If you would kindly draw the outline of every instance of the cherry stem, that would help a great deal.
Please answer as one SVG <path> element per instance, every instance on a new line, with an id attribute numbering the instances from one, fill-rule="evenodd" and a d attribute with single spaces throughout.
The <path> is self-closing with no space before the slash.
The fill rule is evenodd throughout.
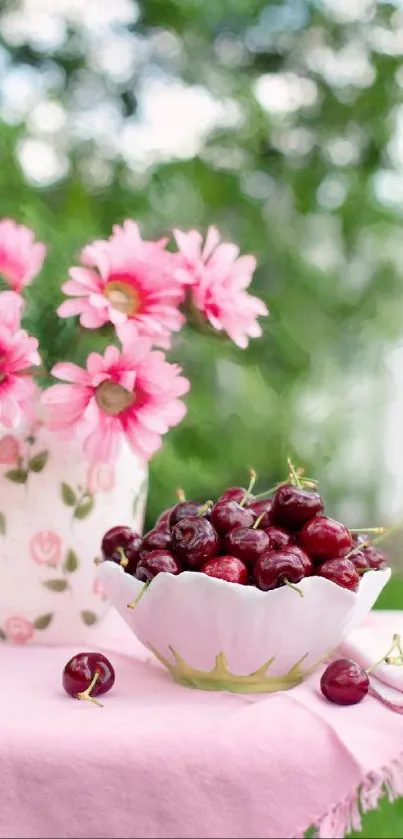
<path id="1" fill-rule="evenodd" d="M 260 523 L 264 517 L 266 513 L 264 510 L 258 517 L 253 525 L 252 529 L 257 529 Z"/>
<path id="2" fill-rule="evenodd" d="M 143 587 L 139 595 L 133 601 L 128 604 L 127 603 L 127 608 L 134 609 L 141 599 L 145 593 L 145 592 L 148 588 L 151 582 L 151 580 L 147 580 L 149 581 L 145 582 Z"/>
<path id="3" fill-rule="evenodd" d="M 186 499 L 186 497 L 183 489 L 181 488 L 177 488 L 176 491 L 176 495 L 178 499 L 179 502 L 184 502 Z"/>
<path id="4" fill-rule="evenodd" d="M 299 488 L 301 487 L 300 476 L 299 476 L 297 471 L 293 465 L 290 458 L 287 458 L 287 463 L 289 471 L 289 478 L 291 482 L 295 487 Z"/>
<path id="5" fill-rule="evenodd" d="M 104 707 L 101 703 L 90 695 L 91 691 L 94 687 L 100 675 L 97 670 L 94 675 L 90 684 L 86 690 L 77 694 L 75 698 L 92 702 L 95 705 L 99 707 Z"/>
<path id="6" fill-rule="evenodd" d="M 375 527 L 371 528 L 361 528 L 351 529 L 348 531 L 352 534 L 368 533 L 383 534 L 386 532 L 387 528 L 383 527 Z"/>
<path id="7" fill-rule="evenodd" d="M 378 532 L 381 531 L 380 534 L 373 539 L 364 541 L 352 549 L 344 558 L 348 558 L 353 555 L 359 551 L 364 549 L 367 547 L 376 545 L 397 531 L 402 527 L 403 523 L 403 519 L 401 518 L 393 525 L 389 528 L 375 528 Z M 364 528 L 363 532 L 368 532 L 368 528 L 366 531 Z M 355 533 L 359 531 L 349 531 Z"/>
<path id="8" fill-rule="evenodd" d="M 207 511 L 211 509 L 214 504 L 213 500 L 209 500 L 205 502 L 205 503 L 199 510 L 197 514 L 198 518 L 204 515 Z"/>
<path id="9" fill-rule="evenodd" d="M 379 661 L 367 668 L 366 673 L 369 674 L 381 665 L 385 663 L 388 664 L 393 664 L 397 666 L 403 666 L 403 651 L 401 643 L 401 637 L 397 634 L 393 634 L 393 644 L 386 654 Z M 393 659 L 392 654 L 397 648 L 398 652 L 398 656 Z"/>
<path id="10" fill-rule="evenodd" d="M 302 597 L 304 597 L 304 594 L 302 590 L 298 588 L 299 587 L 295 585 L 290 582 L 287 578 L 283 578 L 283 581 L 285 585 L 294 590 Z"/>
<path id="11" fill-rule="evenodd" d="M 257 478 L 257 474 L 255 470 L 254 469 L 250 469 L 250 480 L 248 488 L 244 496 L 240 502 L 240 506 L 243 507 L 247 502 L 251 494 Z"/>
<path id="12" fill-rule="evenodd" d="M 118 551 L 121 558 L 120 559 L 119 565 L 124 568 L 128 567 L 129 561 L 122 547 L 118 547 Z"/>
<path id="13" fill-rule="evenodd" d="M 97 557 L 95 557 L 93 561 L 96 567 L 98 567 L 101 563 L 100 559 Z"/>
<path id="14" fill-rule="evenodd" d="M 284 482 L 280 482 L 275 485 L 269 489 L 255 495 L 255 500 L 258 500 L 263 499 L 275 492 L 278 488 L 284 484 Z"/>

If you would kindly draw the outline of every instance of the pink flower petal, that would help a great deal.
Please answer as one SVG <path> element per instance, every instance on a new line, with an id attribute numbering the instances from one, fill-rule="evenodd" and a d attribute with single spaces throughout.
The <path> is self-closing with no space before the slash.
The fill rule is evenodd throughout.
<path id="1" fill-rule="evenodd" d="M 60 362 L 53 366 L 51 373 L 55 377 L 61 379 L 67 382 L 71 382 L 88 386 L 91 382 L 91 378 L 86 370 L 84 370 L 76 364 L 68 362 Z"/>

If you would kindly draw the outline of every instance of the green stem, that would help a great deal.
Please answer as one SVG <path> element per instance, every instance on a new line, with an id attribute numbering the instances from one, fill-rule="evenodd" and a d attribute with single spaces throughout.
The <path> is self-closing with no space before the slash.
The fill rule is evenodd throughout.
<path id="1" fill-rule="evenodd" d="M 266 513 L 264 510 L 258 517 L 253 525 L 252 529 L 256 529 L 258 528 L 260 523 L 266 514 Z"/>
<path id="2" fill-rule="evenodd" d="M 300 479 L 295 468 L 292 463 L 290 458 L 287 458 L 287 463 L 289 470 L 289 476 L 291 483 L 296 487 L 300 489 L 301 485 Z"/>
<path id="3" fill-rule="evenodd" d="M 247 502 L 251 494 L 257 478 L 257 475 L 254 469 L 250 469 L 250 480 L 248 488 L 244 496 L 240 502 L 240 506 L 243 507 Z"/>
<path id="4" fill-rule="evenodd" d="M 95 705 L 102 708 L 103 706 L 99 701 L 93 698 L 90 694 L 100 675 L 97 670 L 94 675 L 90 684 L 86 690 L 77 694 L 76 693 L 76 698 L 82 700 L 90 701 Z"/>
<path id="5" fill-rule="evenodd" d="M 293 584 L 286 578 L 284 578 L 283 581 L 285 585 L 294 590 L 301 596 L 299 597 L 304 597 L 304 594 L 302 590 L 298 588 L 299 587 Z"/>
<path id="6" fill-rule="evenodd" d="M 122 547 L 118 547 L 118 552 L 121 558 L 119 564 L 121 567 L 125 568 L 129 565 L 129 561 Z"/>
<path id="7" fill-rule="evenodd" d="M 148 580 L 144 585 L 140 593 L 135 600 L 128 604 L 127 603 L 127 608 L 134 609 L 141 599 L 145 593 L 149 586 L 152 580 Z"/>
<path id="8" fill-rule="evenodd" d="M 348 531 L 352 534 L 368 533 L 383 534 L 386 532 L 387 528 L 383 527 L 374 527 L 370 528 L 357 528 L 351 529 Z"/>
<path id="9" fill-rule="evenodd" d="M 255 500 L 258 500 L 263 499 L 275 492 L 275 491 L 286 482 L 283 481 L 278 483 L 269 489 L 255 495 Z"/>
<path id="10" fill-rule="evenodd" d="M 213 500 L 209 500 L 205 502 L 205 503 L 199 510 L 197 514 L 197 516 L 202 517 L 214 504 Z"/>
<path id="11" fill-rule="evenodd" d="M 391 664 L 403 664 L 403 651 L 401 645 L 401 640 L 399 635 L 395 634 L 393 637 L 393 644 L 386 654 L 378 661 L 374 664 L 367 668 L 366 673 L 369 674 L 371 673 L 381 665 L 384 663 Z M 399 654 L 396 660 L 390 658 L 392 654 L 397 647 Z"/>

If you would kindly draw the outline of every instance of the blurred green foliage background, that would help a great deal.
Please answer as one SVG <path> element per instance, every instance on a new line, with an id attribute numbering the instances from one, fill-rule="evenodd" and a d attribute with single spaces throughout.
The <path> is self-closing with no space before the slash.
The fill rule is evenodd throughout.
<path id="1" fill-rule="evenodd" d="M 391 521 L 402 512 L 403 433 L 400 428 L 403 321 L 403 3 L 362 0 L 114 0 L 113 4 L 99 0 L 3 0 L 0 4 L 0 213 L 31 225 L 50 250 L 44 271 L 29 293 L 28 327 L 39 337 L 47 366 L 59 358 L 83 359 L 96 343 L 100 347 L 107 337 L 77 330 L 75 322 L 60 322 L 55 315 L 67 269 L 87 241 L 109 235 L 112 224 L 128 217 L 138 220 L 145 237 L 164 235 L 174 226 L 206 228 L 211 222 L 260 262 L 253 291 L 265 300 L 272 314 L 264 325 L 264 336 L 243 352 L 223 341 L 200 335 L 188 328 L 181 333 L 169 358 L 180 361 L 192 384 L 186 421 L 167 436 L 162 452 L 152 461 L 147 526 L 175 498 L 175 487 L 184 486 L 188 497 L 208 499 L 229 484 L 245 483 L 249 466 L 257 469 L 262 490 L 284 477 L 287 454 L 319 480 L 331 512 L 352 526 Z M 365 835 L 402 836 L 402 807 L 366 819 Z M 397 579 L 382 598 L 380 606 L 401 606 L 402 583 Z M 395 539 L 390 549 L 398 571 L 399 539 Z"/>

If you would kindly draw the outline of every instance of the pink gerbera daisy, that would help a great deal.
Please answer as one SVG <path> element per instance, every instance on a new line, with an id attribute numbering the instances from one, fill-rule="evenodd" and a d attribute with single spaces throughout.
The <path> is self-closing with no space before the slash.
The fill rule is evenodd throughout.
<path id="1" fill-rule="evenodd" d="M 82 326 L 93 329 L 110 322 L 115 325 L 119 338 L 130 334 L 127 325 L 133 326 L 133 334 L 148 338 L 152 343 L 169 349 L 171 333 L 179 330 L 185 321 L 178 308 L 185 298 L 182 285 L 176 278 L 177 255 L 165 251 L 167 240 L 152 242 L 142 240 L 137 224 L 127 219 L 121 227 L 114 225 L 112 236 L 107 240 L 94 242 L 83 249 L 80 260 L 86 267 L 73 267 L 69 273 L 71 279 L 63 285 L 63 291 L 75 299 L 67 300 L 60 305 L 58 313 L 61 318 L 79 315 Z"/>
<path id="2" fill-rule="evenodd" d="M 51 429 L 69 434 L 75 433 L 83 443 L 84 450 L 91 460 L 106 462 L 117 456 L 120 442 L 124 437 L 140 456 L 149 459 L 161 446 L 161 435 L 180 422 L 186 413 L 186 408 L 179 398 L 189 390 L 189 381 L 180 375 L 181 369 L 176 365 L 167 363 L 163 352 L 150 350 L 150 342 L 143 338 L 125 342 L 121 351 L 112 345 L 108 347 L 103 356 L 97 353 L 90 353 L 85 370 L 69 362 L 56 364 L 52 371 L 53 375 L 69 383 L 52 385 L 43 395 L 42 399 L 48 413 L 48 424 Z"/>
<path id="3" fill-rule="evenodd" d="M 46 253 L 46 247 L 43 243 L 35 242 L 34 232 L 25 226 L 17 224 L 14 220 L 5 219 L 0 221 L 0 273 L 14 291 L 20 292 L 24 286 L 30 283 L 42 268 Z"/>
<path id="4" fill-rule="evenodd" d="M 32 413 L 32 406 L 36 391 L 36 387 L 31 376 L 31 367 L 40 363 L 37 339 L 29 336 L 26 331 L 20 328 L 20 316 L 24 304 L 22 298 L 13 291 L 0 293 L 0 424 L 6 427 L 17 427 L 23 420 L 30 421 Z"/>
<path id="5" fill-rule="evenodd" d="M 225 331 L 237 346 L 243 349 L 247 347 L 249 337 L 261 337 L 262 331 L 256 317 L 268 315 L 267 306 L 258 298 L 250 295 L 244 290 L 250 285 L 256 266 L 255 258 L 249 255 L 239 257 L 239 249 L 235 244 L 221 243 L 219 232 L 213 227 L 209 227 L 204 247 L 202 237 L 198 231 L 192 230 L 186 233 L 175 229 L 174 234 L 182 260 L 182 265 L 177 272 L 178 281 L 191 285 L 191 298 L 195 307 L 201 311 L 216 331 Z"/>

